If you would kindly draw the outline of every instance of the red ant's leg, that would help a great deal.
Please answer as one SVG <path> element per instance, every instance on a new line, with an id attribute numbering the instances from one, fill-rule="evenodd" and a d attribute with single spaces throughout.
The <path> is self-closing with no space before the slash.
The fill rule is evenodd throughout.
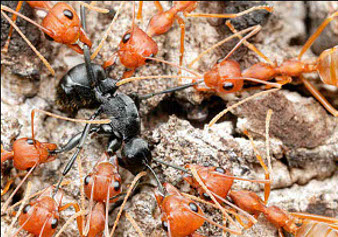
<path id="1" fill-rule="evenodd" d="M 139 20 L 143 21 L 142 13 L 143 5 L 143 1 L 139 1 L 139 6 L 137 16 L 136 18 Z"/>
<path id="2" fill-rule="evenodd" d="M 201 17 L 218 18 L 235 18 L 249 13 L 253 11 L 260 10 L 268 10 L 266 11 L 271 12 L 273 11 L 273 7 L 265 6 L 257 6 L 253 7 L 244 11 L 238 13 L 226 14 L 211 14 L 197 13 L 193 14 L 189 13 L 185 13 L 185 16 L 188 17 Z"/>
<path id="3" fill-rule="evenodd" d="M 262 58 L 267 62 L 272 65 L 274 65 L 274 63 L 266 56 L 260 51 L 252 44 L 245 40 L 243 42 L 244 46 L 245 45 L 251 50 L 255 52 L 256 54 Z M 230 22 L 229 20 L 225 22 L 227 23 L 226 24 L 229 28 L 234 34 L 238 32 Z M 243 37 L 240 35 L 236 36 L 241 40 Z"/>
<path id="4" fill-rule="evenodd" d="M 300 78 L 304 84 L 305 86 L 314 97 L 324 106 L 326 110 L 332 114 L 333 116 L 338 117 L 338 112 L 325 98 L 315 87 L 314 85 L 313 85 L 307 80 L 302 76 L 300 76 Z"/>
<path id="5" fill-rule="evenodd" d="M 69 207 L 73 207 L 74 208 L 76 212 L 80 212 L 81 210 L 78 203 L 68 203 L 63 206 L 59 207 L 59 212 L 60 212 L 69 208 Z M 78 227 L 80 234 L 81 237 L 84 236 L 83 233 L 83 216 L 81 215 L 76 218 Z"/>
<path id="6" fill-rule="evenodd" d="M 163 8 L 160 2 L 161 1 L 154 1 L 154 4 L 158 11 L 158 13 L 163 12 Z"/>
<path id="7" fill-rule="evenodd" d="M 325 20 L 318 28 L 308 40 L 304 45 L 298 57 L 299 61 L 303 55 L 311 46 L 314 42 L 319 36 L 321 33 L 332 20 L 336 17 L 338 17 L 338 11 L 337 11 L 331 15 L 325 19 Z"/>
<path id="8" fill-rule="evenodd" d="M 244 134 L 247 135 L 250 140 L 252 146 L 254 150 L 255 155 L 256 157 L 263 169 L 265 174 L 265 179 L 270 181 L 270 175 L 269 170 L 267 166 L 264 162 L 254 143 L 252 136 L 249 134 L 247 130 L 246 131 L 245 129 Z M 266 183 L 264 187 L 264 202 L 265 206 L 267 204 L 271 189 L 271 183 Z"/>
<path id="9" fill-rule="evenodd" d="M 290 214 L 295 217 L 302 219 L 306 219 L 315 221 L 322 222 L 330 224 L 338 224 L 338 219 L 336 218 L 329 217 L 318 215 L 306 213 L 292 212 Z"/>
<path id="10" fill-rule="evenodd" d="M 279 227 L 278 232 L 278 236 L 280 237 L 284 237 L 284 235 L 281 227 L 280 229 Z"/>
<path id="11" fill-rule="evenodd" d="M 1 191 L 1 196 L 5 195 L 8 191 L 12 183 L 14 183 L 14 182 L 17 177 L 21 177 L 25 175 L 24 173 L 20 173 L 22 174 L 18 174 L 13 177 L 9 179 L 5 185 L 4 189 Z"/>
<path id="12" fill-rule="evenodd" d="M 182 66 L 183 64 L 184 52 L 185 48 L 184 47 L 185 31 L 185 23 L 183 19 L 181 17 L 177 16 L 176 17 L 176 18 L 178 22 L 179 26 L 181 29 L 180 47 L 180 54 L 179 65 Z M 183 79 L 179 78 L 179 84 L 181 84 L 182 80 Z M 180 76 L 181 72 L 181 68 L 178 73 Z"/>
<path id="13" fill-rule="evenodd" d="M 3 49 L 2 48 L 2 52 L 7 53 L 8 51 L 8 49 L 10 41 L 13 31 L 13 27 L 11 24 L 9 31 L 7 40 Z M 23 1 L 19 1 L 18 3 L 15 11 L 18 12 L 20 11 L 21 7 L 22 7 Z M 18 15 L 14 14 L 12 16 L 12 20 L 15 24 L 17 17 L 17 16 Z"/>

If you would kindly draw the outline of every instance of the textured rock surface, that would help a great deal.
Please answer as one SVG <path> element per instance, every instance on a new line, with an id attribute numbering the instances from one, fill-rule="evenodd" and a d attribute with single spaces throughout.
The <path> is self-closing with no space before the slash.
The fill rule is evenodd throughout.
<path id="1" fill-rule="evenodd" d="M 207 93 L 198 93 L 191 89 L 174 94 L 155 97 L 141 104 L 142 128 L 143 135 L 151 144 L 153 157 L 181 165 L 192 163 L 227 167 L 236 175 L 252 179 L 264 179 L 264 173 L 256 159 L 250 141 L 242 134 L 245 128 L 254 136 L 255 143 L 261 154 L 265 157 L 265 121 L 266 113 L 269 108 L 273 109 L 270 131 L 270 153 L 272 157 L 272 171 L 273 184 L 269 204 L 279 206 L 289 211 L 298 211 L 338 217 L 337 165 L 338 157 L 338 120 L 327 113 L 318 102 L 309 95 L 302 85 L 291 85 L 278 92 L 257 98 L 236 108 L 206 133 L 203 128 L 217 112 L 245 97 L 256 92 L 244 92 L 225 96 L 224 100 Z M 36 31 L 41 44 L 37 43 L 40 50 L 50 61 L 56 72 L 55 78 L 49 74 L 42 63 L 27 49 L 22 57 L 11 58 L 11 55 L 21 55 L 14 46 L 9 49 L 9 56 L 2 58 L 1 77 L 1 141 L 5 148 L 9 150 L 11 144 L 16 138 L 30 136 L 30 109 L 36 107 L 64 115 L 54 103 L 56 88 L 59 80 L 71 67 L 83 62 L 83 58 L 64 46 L 46 41 L 40 32 Z M 274 2 L 275 11 L 270 17 L 257 15 L 254 20 L 238 21 L 239 26 L 256 20 L 264 24 L 262 31 L 250 40 L 266 55 L 279 63 L 285 58 L 297 56 L 303 44 L 313 30 L 329 12 L 332 13 L 338 7 L 331 3 Z M 201 52 L 229 34 L 222 21 L 210 24 L 210 20 L 199 18 L 186 20 L 186 49 L 184 61 L 186 65 Z M 166 236 L 161 227 L 160 213 L 155 200 L 152 187 L 145 185 L 128 201 L 127 210 L 140 226 L 146 236 Z M 42 141 L 55 142 L 61 146 L 84 126 L 38 114 L 35 121 L 36 138 Z M 59 156 L 55 161 L 39 166 L 30 178 L 34 192 L 57 182 L 62 169 L 72 153 L 68 152 Z M 124 9 L 106 43 L 95 62 L 102 63 L 117 49 L 121 37 L 130 26 L 132 17 L 131 4 L 125 4 Z M 171 61 L 178 62 L 180 29 L 176 23 L 167 34 L 155 38 L 159 48 L 158 57 Z M 87 174 L 105 150 L 106 139 L 94 134 L 87 141 L 81 154 L 82 164 Z M 123 86 L 120 91 L 144 94 L 165 89 L 176 85 L 176 81 L 171 79 L 145 80 Z M 88 12 L 88 32 L 96 47 L 112 16 Z M 173 184 L 183 191 L 196 194 L 182 179 L 182 174 L 176 170 L 153 163 L 154 170 L 159 173 L 161 179 Z M 202 58 L 193 68 L 201 73 L 205 72 L 219 58 L 225 55 L 237 41 L 233 41 Z M 65 188 L 66 194 L 64 202 L 80 201 L 80 182 L 78 170 L 74 168 L 67 178 L 75 181 Z M 155 63 L 139 68 L 136 76 L 176 74 L 177 69 L 165 65 Z M 259 221 L 252 229 L 245 232 L 243 236 L 278 236 L 275 228 L 260 216 Z M 244 8 L 239 4 L 230 4 L 228 8 L 217 3 L 202 3 L 195 12 L 212 12 L 223 13 Z M 232 57 L 239 61 L 243 69 L 260 60 L 255 54 L 242 46 Z M 333 104 L 337 107 L 337 89 L 324 87 L 315 74 L 309 76 Z M 115 236 L 137 236 L 135 231 L 123 214 Z M 145 29 L 150 18 L 156 10 L 152 3 L 145 2 L 143 24 L 139 22 L 140 28 Z M 15 176 L 18 172 L 13 168 L 12 163 L 8 162 L 2 166 L 2 188 L 7 178 Z M 249 189 L 257 192 L 262 196 L 263 187 L 245 182 L 235 182 L 234 189 Z M 200 231 L 207 236 L 221 236 L 220 230 L 206 223 Z M 1 219 L 1 233 L 5 234 L 13 217 L 4 214 Z M 74 220 L 62 236 L 78 236 L 76 224 Z M 202 206 L 206 213 L 218 222 L 222 219 L 216 210 Z M 63 212 L 59 229 L 73 213 L 72 209 Z M 121 170 L 125 191 L 127 184 L 131 182 L 132 176 Z M 88 118 L 92 110 L 80 110 L 76 118 Z M 110 212 L 109 224 L 111 229 L 118 210 L 118 207 Z M 100 4 L 98 5 L 117 10 L 118 3 Z M 21 188 L 15 198 L 15 202 L 22 198 L 25 188 Z M 110 74 L 121 75 L 124 67 L 118 67 Z M 14 45 L 20 45 L 21 39 L 13 36 Z M 144 182 L 156 184 L 152 177 L 147 177 Z M 335 29 L 332 24 L 328 28 L 328 36 Z M 308 51 L 304 58 L 316 56 Z M 6 194 L 1 201 L 5 201 L 10 195 Z M 163 3 L 165 9 L 169 8 L 169 3 Z M 21 181 L 17 177 L 14 187 Z"/>

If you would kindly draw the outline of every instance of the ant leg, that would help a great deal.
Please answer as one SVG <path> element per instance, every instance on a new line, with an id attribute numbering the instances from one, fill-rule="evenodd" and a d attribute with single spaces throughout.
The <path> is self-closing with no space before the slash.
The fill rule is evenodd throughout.
<path id="1" fill-rule="evenodd" d="M 55 73 L 55 72 L 49 63 L 41 54 L 32 44 L 28 39 L 10 18 L 5 14 L 3 10 L 3 6 L 1 4 L 1 13 L 3 16 L 19 34 L 26 42 L 35 53 L 45 65 L 54 77 Z"/>
<path id="2" fill-rule="evenodd" d="M 251 136 L 245 129 L 244 134 L 247 135 L 250 141 L 254 151 L 256 157 L 263 169 L 265 174 L 265 178 L 266 180 L 270 181 L 270 175 L 269 170 L 268 168 L 264 162 L 262 157 L 256 147 L 253 140 L 252 136 Z M 271 189 L 271 183 L 269 182 L 270 183 L 266 183 L 264 189 L 264 202 L 265 206 L 267 204 Z"/>
<path id="3" fill-rule="evenodd" d="M 158 11 L 158 13 L 159 13 L 163 12 L 163 8 L 160 2 L 161 1 L 154 1 L 154 4 Z"/>
<path id="4" fill-rule="evenodd" d="M 5 185 L 4 189 L 1 191 L 1 196 L 5 195 L 8 191 L 11 185 L 15 180 L 17 177 L 21 177 L 25 175 L 24 173 L 20 173 L 22 174 L 18 174 L 14 176 L 15 177 L 9 179 Z"/>
<path id="5" fill-rule="evenodd" d="M 281 227 L 280 229 L 279 227 L 278 232 L 278 236 L 280 237 L 284 237 L 284 235 Z"/>
<path id="6" fill-rule="evenodd" d="M 2 212 L 8 211 L 7 210 L 7 208 L 11 200 L 19 189 L 23 184 L 35 168 L 37 167 L 38 163 L 37 163 L 32 167 L 31 167 L 29 171 L 25 176 L 23 179 L 16 188 L 11 194 L 10 196 L 2 206 L 1 211 Z"/>
<path id="7" fill-rule="evenodd" d="M 91 124 L 86 124 L 86 125 L 81 135 L 80 140 L 77 146 L 77 148 L 75 152 L 71 158 L 66 165 L 62 174 L 62 176 L 56 188 L 55 194 L 56 194 L 65 175 L 69 172 L 73 165 L 83 146 L 88 135 L 90 131 Z M 101 106 L 90 118 L 89 120 L 94 120 L 101 112 Z"/>
<path id="8" fill-rule="evenodd" d="M 262 26 L 258 25 L 257 26 L 253 26 L 238 32 L 228 37 L 213 45 L 201 53 L 193 60 L 189 63 L 188 68 L 191 68 L 193 64 L 194 64 L 198 61 L 206 54 L 213 50 L 214 49 L 231 40 L 239 35 L 242 35 L 248 32 L 254 34 L 258 32 Z M 239 44 L 238 46 L 236 45 L 235 47 L 239 47 Z M 256 32 L 254 33 L 251 32 Z M 244 41 L 246 38 L 243 40 Z"/>
<path id="9" fill-rule="evenodd" d="M 334 18 L 338 17 L 338 11 L 337 11 L 331 15 L 325 19 L 325 20 L 317 29 L 313 34 L 307 41 L 304 45 L 299 55 L 298 56 L 299 61 L 303 55 L 311 46 L 314 42 L 319 36 L 321 33 L 332 20 L 334 20 Z"/>
<path id="10" fill-rule="evenodd" d="M 268 90 L 260 92 L 259 92 L 240 101 L 235 104 L 228 107 L 215 116 L 209 123 L 208 126 L 209 128 L 213 126 L 216 122 L 228 112 L 240 105 L 246 102 L 263 95 L 266 94 L 280 90 L 280 88 L 277 88 Z"/>
<path id="11" fill-rule="evenodd" d="M 141 229 L 134 219 L 129 214 L 126 210 L 125 212 L 125 215 L 126 217 L 132 225 L 136 231 L 139 235 L 140 237 L 144 237 L 144 234 L 143 234 Z"/>
<path id="12" fill-rule="evenodd" d="M 91 56 L 92 61 L 97 55 L 103 46 L 105 41 L 107 38 L 109 33 L 112 29 L 113 25 L 114 25 L 117 18 L 119 14 L 122 9 L 122 7 L 125 2 L 123 1 L 122 1 L 116 13 L 113 18 L 113 19 L 103 36 L 98 46 L 95 50 Z"/>
<path id="13" fill-rule="evenodd" d="M 218 18 L 235 18 L 249 13 L 258 10 L 265 10 L 269 12 L 271 12 L 273 11 L 273 7 L 265 6 L 256 6 L 238 13 L 226 14 L 211 14 L 197 13 L 193 14 L 189 13 L 184 13 L 185 17 L 201 17 Z"/>
<path id="14" fill-rule="evenodd" d="M 7 53 L 8 51 L 8 49 L 10 41 L 13 31 L 13 27 L 11 24 L 9 31 L 7 40 L 3 49 L 2 48 L 2 52 Z M 24 1 L 19 1 L 18 3 L 15 11 L 18 12 L 19 12 L 22 6 L 23 2 Z M 18 15 L 14 14 L 13 13 L 12 18 L 13 23 L 15 23 L 17 18 L 17 16 Z"/>
<path id="15" fill-rule="evenodd" d="M 81 211 L 80 207 L 78 203 L 68 203 L 63 206 L 59 207 L 58 211 L 60 212 L 65 210 L 71 207 L 73 207 L 76 212 L 77 213 Z M 83 236 L 83 217 L 84 216 L 80 215 L 76 218 L 78 227 L 80 234 L 80 236 Z"/>
<path id="16" fill-rule="evenodd" d="M 142 11 L 143 7 L 143 1 L 139 1 L 139 6 L 137 15 L 136 19 L 141 20 L 142 23 L 143 21 Z"/>
<path id="17" fill-rule="evenodd" d="M 288 214 L 301 219 L 306 219 L 315 221 L 322 222 L 330 224 L 338 224 L 338 219 L 336 218 L 334 218 L 318 215 L 306 213 L 292 212 Z"/>
<path id="18" fill-rule="evenodd" d="M 120 218 L 123 210 L 128 199 L 130 195 L 133 191 L 134 187 L 138 182 L 139 179 L 147 174 L 147 173 L 143 171 L 136 175 L 134 179 L 128 189 L 125 197 L 118 213 L 114 223 L 113 228 L 110 234 L 110 237 L 112 237 L 114 233 Z"/>
<path id="19" fill-rule="evenodd" d="M 255 52 L 256 54 L 262 58 L 267 62 L 272 65 L 274 65 L 274 63 L 266 56 L 252 44 L 245 40 L 243 42 L 244 46 L 245 45 L 251 50 Z M 225 22 L 227 23 L 226 24 L 229 28 L 234 34 L 238 32 L 234 27 L 229 20 Z M 241 41 L 242 37 L 241 35 L 240 35 L 237 36 Z"/>
<path id="20" fill-rule="evenodd" d="M 329 112 L 333 115 L 333 116 L 338 117 L 338 113 L 337 109 L 334 108 L 325 98 L 315 87 L 314 85 L 313 85 L 307 80 L 302 76 L 300 76 L 301 81 L 303 82 L 305 86 L 308 90 L 323 106 Z"/>
<path id="21" fill-rule="evenodd" d="M 185 23 L 183 19 L 181 17 L 177 16 L 176 17 L 176 18 L 178 22 L 179 26 L 181 30 L 180 47 L 180 52 L 179 65 L 182 66 L 183 64 L 184 53 L 185 47 L 184 49 L 185 35 Z M 179 80 L 178 84 L 180 85 L 182 81 L 182 80 L 180 77 Z M 181 68 L 178 73 L 180 76 L 181 72 Z"/>

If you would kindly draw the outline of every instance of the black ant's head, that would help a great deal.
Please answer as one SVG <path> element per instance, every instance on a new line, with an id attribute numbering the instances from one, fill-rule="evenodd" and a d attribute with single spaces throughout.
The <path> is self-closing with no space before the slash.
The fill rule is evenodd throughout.
<path id="1" fill-rule="evenodd" d="M 120 164 L 122 167 L 127 169 L 132 173 L 135 175 L 147 168 L 145 165 L 150 163 L 152 158 L 148 143 L 148 142 L 140 138 L 134 138 L 130 140 L 124 145 L 124 146 L 122 150 L 122 164 Z"/>

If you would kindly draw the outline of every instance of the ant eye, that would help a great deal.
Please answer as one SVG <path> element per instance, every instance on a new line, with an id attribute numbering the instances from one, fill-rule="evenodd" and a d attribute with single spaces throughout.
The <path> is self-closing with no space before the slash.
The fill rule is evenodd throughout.
<path id="1" fill-rule="evenodd" d="M 227 82 L 223 84 L 223 89 L 226 90 L 230 90 L 234 88 L 234 84 L 230 82 Z"/>
<path id="2" fill-rule="evenodd" d="M 203 195 L 202 195 L 204 199 L 210 201 L 211 199 L 211 198 L 207 193 L 203 193 Z"/>
<path id="3" fill-rule="evenodd" d="M 146 59 L 145 62 L 148 63 L 152 61 L 151 59 Z M 151 54 L 147 57 L 154 57 L 156 55 L 153 54 Z"/>
<path id="4" fill-rule="evenodd" d="M 57 218 L 53 218 L 51 224 L 51 228 L 54 229 L 58 226 L 58 219 Z"/>
<path id="5" fill-rule="evenodd" d="M 50 41 L 54 41 L 54 39 L 47 34 L 45 32 L 45 38 Z"/>
<path id="6" fill-rule="evenodd" d="M 189 202 L 189 206 L 192 211 L 197 212 L 198 212 L 198 207 L 195 203 L 191 202 L 190 204 Z"/>
<path id="7" fill-rule="evenodd" d="M 225 58 L 221 58 L 217 60 L 217 64 L 221 63 L 224 59 Z"/>
<path id="8" fill-rule="evenodd" d="M 29 145 L 33 145 L 34 143 L 35 142 L 31 139 L 28 139 L 26 140 Z"/>
<path id="9" fill-rule="evenodd" d="M 219 173 L 225 174 L 225 170 L 222 168 L 220 167 L 218 167 L 214 170 Z"/>
<path id="10" fill-rule="evenodd" d="M 132 34 L 128 33 L 124 35 L 122 39 L 123 44 L 124 43 L 127 43 L 131 36 L 131 35 Z"/>
<path id="11" fill-rule="evenodd" d="M 71 11 L 67 9 L 63 11 L 64 14 L 68 19 L 72 20 L 73 19 L 73 15 L 72 11 Z"/>
<path id="12" fill-rule="evenodd" d="M 118 191 L 120 189 L 120 185 L 121 186 L 119 181 L 114 181 L 113 186 L 115 191 Z"/>
<path id="13" fill-rule="evenodd" d="M 167 233 L 168 231 L 168 223 L 165 221 L 163 221 L 162 223 L 162 227 Z"/>
<path id="14" fill-rule="evenodd" d="M 30 211 L 31 206 L 32 205 L 28 204 L 23 208 L 23 212 L 24 214 L 28 213 L 29 209 Z"/>
<path id="15" fill-rule="evenodd" d="M 88 175 L 85 177 L 84 184 L 87 185 L 88 185 L 90 181 L 91 177 L 92 176 Z"/>

